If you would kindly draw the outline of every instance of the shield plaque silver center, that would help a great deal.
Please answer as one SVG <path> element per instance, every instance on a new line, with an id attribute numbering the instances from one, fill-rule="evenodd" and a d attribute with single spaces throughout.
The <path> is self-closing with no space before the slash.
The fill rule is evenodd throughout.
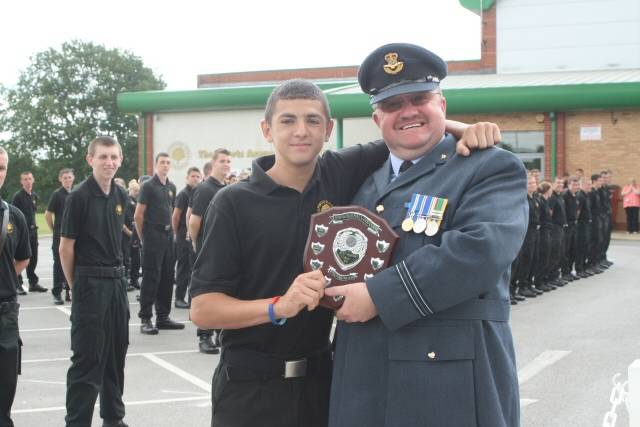
<path id="1" fill-rule="evenodd" d="M 359 230 L 351 227 L 341 230 L 336 235 L 333 244 L 333 254 L 336 261 L 343 270 L 348 270 L 359 264 L 363 259 L 367 249 L 368 241 L 366 235 Z"/>

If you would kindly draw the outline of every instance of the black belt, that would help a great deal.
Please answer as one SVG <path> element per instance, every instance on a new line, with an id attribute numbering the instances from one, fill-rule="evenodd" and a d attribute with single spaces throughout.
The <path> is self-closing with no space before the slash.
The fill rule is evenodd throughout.
<path id="1" fill-rule="evenodd" d="M 171 231 L 171 225 L 153 224 L 149 223 L 145 223 L 144 226 L 146 228 L 154 229 L 155 230 L 168 232 Z"/>
<path id="2" fill-rule="evenodd" d="M 80 276 L 94 277 L 109 278 L 120 278 L 125 276 L 125 270 L 124 266 L 107 267 L 95 266 L 75 266 L 75 274 L 78 274 Z"/>
<path id="3" fill-rule="evenodd" d="M 271 354 L 249 350 L 231 349 L 223 349 L 222 359 L 226 364 L 226 375 L 231 380 L 246 380 L 276 378 L 296 378 L 308 376 L 321 371 L 323 367 L 329 370 L 331 361 L 331 353 L 328 349 L 306 356 L 288 359 L 283 359 Z"/>

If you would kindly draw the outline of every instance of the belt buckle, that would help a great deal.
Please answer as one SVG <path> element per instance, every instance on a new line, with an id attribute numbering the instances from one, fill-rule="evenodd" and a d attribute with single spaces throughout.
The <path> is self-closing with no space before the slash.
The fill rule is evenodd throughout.
<path id="1" fill-rule="evenodd" d="M 165 225 L 164 227 L 164 231 L 169 231 L 171 226 L 169 225 Z"/>
<path id="2" fill-rule="evenodd" d="M 306 376 L 307 370 L 307 358 L 302 359 L 285 361 L 284 378 L 293 378 Z"/>

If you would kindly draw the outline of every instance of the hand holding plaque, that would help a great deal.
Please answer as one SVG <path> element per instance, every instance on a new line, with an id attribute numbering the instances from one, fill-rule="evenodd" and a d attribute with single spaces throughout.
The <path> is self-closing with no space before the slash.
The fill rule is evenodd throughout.
<path id="1" fill-rule="evenodd" d="M 364 281 L 390 264 L 394 249 L 399 237 L 384 219 L 362 207 L 356 206 L 332 207 L 321 213 L 312 215 L 311 224 L 304 255 L 304 271 L 321 270 L 327 282 L 327 287 L 344 285 Z M 319 304 L 337 310 L 342 304 L 342 298 L 325 296 Z"/>

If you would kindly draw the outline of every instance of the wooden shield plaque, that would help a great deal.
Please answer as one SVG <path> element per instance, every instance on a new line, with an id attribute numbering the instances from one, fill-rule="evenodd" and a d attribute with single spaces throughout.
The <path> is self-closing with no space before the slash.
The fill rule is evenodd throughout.
<path id="1" fill-rule="evenodd" d="M 391 261 L 394 249 L 399 237 L 383 218 L 360 206 L 332 207 L 323 212 L 312 215 L 310 228 L 304 254 L 304 271 L 322 270 L 327 281 L 327 287 L 344 285 L 364 281 L 386 267 Z M 324 296 L 320 305 L 337 310 L 342 304 L 342 299 Z"/>

